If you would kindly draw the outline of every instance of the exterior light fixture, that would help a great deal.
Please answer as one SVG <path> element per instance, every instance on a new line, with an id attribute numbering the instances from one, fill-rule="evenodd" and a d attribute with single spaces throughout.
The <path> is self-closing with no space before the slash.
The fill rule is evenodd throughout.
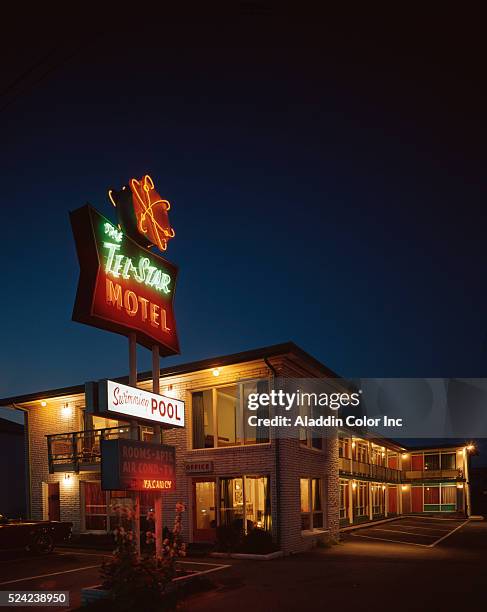
<path id="1" fill-rule="evenodd" d="M 65 486 L 71 486 L 73 483 L 73 479 L 72 479 L 70 474 L 69 473 L 65 473 L 64 476 L 64 482 Z"/>
<path id="2" fill-rule="evenodd" d="M 41 405 L 42 407 L 46 407 L 47 405 L 47 403 L 44 399 L 42 402 L 41 400 Z"/>
<path id="3" fill-rule="evenodd" d="M 212 372 L 213 376 L 218 377 L 220 374 L 220 372 L 219 368 L 214 368 Z"/>
<path id="4" fill-rule="evenodd" d="M 457 483 L 457 488 L 459 489 L 463 489 L 463 483 Z"/>
<path id="5" fill-rule="evenodd" d="M 403 453 L 402 456 L 403 459 L 406 459 L 408 457 L 408 453 Z"/>
<path id="6" fill-rule="evenodd" d="M 72 414 L 72 409 L 67 402 L 62 409 L 62 416 L 65 418 L 69 418 Z"/>
<path id="7" fill-rule="evenodd" d="M 407 490 L 408 486 L 407 484 L 403 484 L 402 486 L 402 490 L 404 491 Z"/>
<path id="8" fill-rule="evenodd" d="M 355 441 L 352 441 L 352 448 L 355 448 Z"/>
<path id="9" fill-rule="evenodd" d="M 385 491 L 386 487 L 385 485 L 382 485 L 382 490 Z"/>
<path id="10" fill-rule="evenodd" d="M 356 482 L 352 482 L 352 487 L 354 490 L 355 488 L 356 490 L 357 484 Z"/>
<path id="11" fill-rule="evenodd" d="M 474 444 L 468 444 L 466 447 L 467 451 L 471 451 L 470 452 L 474 450 L 475 448 Z"/>

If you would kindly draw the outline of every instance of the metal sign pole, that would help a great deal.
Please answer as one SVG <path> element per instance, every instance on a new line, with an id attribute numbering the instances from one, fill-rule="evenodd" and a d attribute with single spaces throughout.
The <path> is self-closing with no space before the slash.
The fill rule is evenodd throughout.
<path id="1" fill-rule="evenodd" d="M 136 364 L 137 350 L 136 333 L 129 333 L 129 385 L 136 387 L 137 385 L 137 368 Z M 134 516 L 134 530 L 135 548 L 137 556 L 140 557 L 141 550 L 140 543 L 140 493 L 137 491 L 132 493 Z M 130 437 L 135 440 L 139 440 L 139 430 L 137 420 L 130 420 Z"/>
<path id="2" fill-rule="evenodd" d="M 154 504 L 156 556 L 161 556 L 162 552 L 163 531 L 162 504 L 162 493 L 157 491 L 155 494 Z M 155 343 L 152 347 L 152 374 L 153 392 L 160 394 L 160 359 L 159 346 Z M 158 444 L 162 444 L 161 433 L 161 428 L 158 424 L 154 426 L 154 436 Z"/>

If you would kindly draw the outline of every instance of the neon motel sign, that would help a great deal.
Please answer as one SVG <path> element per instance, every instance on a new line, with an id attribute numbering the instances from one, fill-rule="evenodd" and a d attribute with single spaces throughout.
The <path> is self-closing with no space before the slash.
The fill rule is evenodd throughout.
<path id="1" fill-rule="evenodd" d="M 73 314 L 73 320 L 106 330 L 126 335 L 135 332 L 138 343 L 150 348 L 155 344 L 159 345 L 161 355 L 165 356 L 180 353 L 173 306 L 174 295 L 178 270 L 176 266 L 160 256 L 146 249 L 90 206 L 86 205 L 70 214 L 80 268 L 80 276 Z"/>

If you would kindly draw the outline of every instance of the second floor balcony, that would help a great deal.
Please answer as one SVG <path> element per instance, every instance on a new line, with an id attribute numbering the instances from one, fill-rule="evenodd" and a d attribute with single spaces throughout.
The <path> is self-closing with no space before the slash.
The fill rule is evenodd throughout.
<path id="1" fill-rule="evenodd" d="M 404 483 L 418 481 L 451 480 L 463 480 L 464 476 L 463 471 L 458 468 L 431 470 L 433 469 L 415 470 L 399 470 L 387 467 L 358 461 L 349 458 L 339 457 L 339 473 L 348 475 L 392 483 Z"/>
<path id="2" fill-rule="evenodd" d="M 393 468 L 362 462 L 347 458 L 341 457 L 339 459 L 339 469 L 340 473 L 353 475 L 359 477 L 363 477 L 380 481 L 395 483 L 401 482 L 401 471 Z"/>
<path id="3" fill-rule="evenodd" d="M 442 480 L 449 479 L 458 480 L 464 478 L 463 470 L 459 468 L 454 468 L 450 469 L 441 469 L 407 470 L 403 472 L 403 481 L 428 481 L 441 479 Z"/>
<path id="4" fill-rule="evenodd" d="M 83 471 L 98 470 L 101 459 L 101 441 L 122 438 L 135 438 L 140 439 L 140 432 L 139 428 L 124 425 L 110 428 L 47 435 L 49 473 L 61 471 L 72 471 L 76 472 Z"/>

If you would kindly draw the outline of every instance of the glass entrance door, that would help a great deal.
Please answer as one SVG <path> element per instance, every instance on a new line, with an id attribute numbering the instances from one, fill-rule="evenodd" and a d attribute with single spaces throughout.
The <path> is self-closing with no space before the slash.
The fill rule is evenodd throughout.
<path id="1" fill-rule="evenodd" d="M 193 531 L 194 541 L 206 541 L 210 542 L 215 540 L 216 532 L 216 516 L 215 493 L 216 491 L 215 480 L 203 479 L 195 479 L 193 482 L 193 506 L 194 510 L 193 523 Z"/>

